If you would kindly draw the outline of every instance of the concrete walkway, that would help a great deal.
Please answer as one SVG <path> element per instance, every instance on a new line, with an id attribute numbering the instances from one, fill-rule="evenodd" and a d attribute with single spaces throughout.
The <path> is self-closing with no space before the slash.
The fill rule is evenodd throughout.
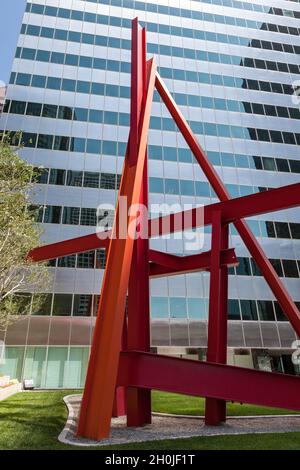
<path id="1" fill-rule="evenodd" d="M 187 438 L 197 436 L 207 436 L 262 433 L 300 432 L 300 415 L 257 416 L 247 417 L 229 417 L 226 423 L 218 426 L 205 426 L 203 417 L 179 417 L 154 413 L 153 415 L 152 424 L 139 428 L 126 428 L 126 417 L 113 418 L 110 438 L 100 441 L 93 441 L 86 439 L 76 437 L 75 434 L 82 395 L 70 395 L 63 398 L 70 413 L 65 428 L 58 437 L 59 441 L 66 444 L 81 446 L 99 446 L 127 444 L 157 440 L 170 439 Z"/>

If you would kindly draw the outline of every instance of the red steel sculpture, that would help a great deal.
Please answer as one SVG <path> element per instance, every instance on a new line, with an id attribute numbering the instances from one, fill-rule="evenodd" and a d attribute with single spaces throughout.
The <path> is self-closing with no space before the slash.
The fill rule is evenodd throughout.
<path id="1" fill-rule="evenodd" d="M 107 260 L 78 426 L 78 435 L 97 440 L 109 437 L 111 417 L 127 413 L 127 426 L 141 426 L 151 422 L 151 389 L 206 397 L 205 424 L 215 425 L 226 420 L 226 401 L 230 400 L 261 405 L 300 410 L 300 377 L 272 373 L 226 365 L 227 331 L 228 266 L 238 265 L 234 250 L 228 246 L 228 226 L 233 223 L 295 331 L 300 337 L 300 313 L 244 219 L 253 216 L 300 205 L 300 183 L 243 197 L 232 199 L 156 70 L 155 59 L 146 60 L 146 32 L 138 24 L 138 19 L 132 21 L 131 121 L 129 137 L 114 224 L 109 239 L 99 239 L 96 233 L 36 248 L 28 256 L 36 261 L 52 259 L 103 247 L 107 252 Z M 154 89 L 158 92 L 211 185 L 221 202 L 204 207 L 204 225 L 212 225 L 211 251 L 185 257 L 180 257 L 149 249 L 149 239 L 135 239 L 131 236 L 119 237 L 119 231 L 124 227 L 120 219 L 120 196 L 127 196 L 128 208 L 140 203 L 148 205 L 147 140 Z M 150 354 L 149 278 L 204 270 L 210 271 L 210 287 L 207 362 Z M 139 230 L 149 229 L 149 237 L 155 237 L 176 231 L 177 213 L 169 217 L 171 224 L 167 229 L 164 216 L 149 222 L 144 216 L 139 222 Z M 200 207 L 180 214 L 190 216 L 187 229 L 196 228 Z M 136 220 L 137 212 L 133 211 L 123 221 L 128 228 Z M 127 291 L 128 295 L 128 319 L 125 315 Z"/>

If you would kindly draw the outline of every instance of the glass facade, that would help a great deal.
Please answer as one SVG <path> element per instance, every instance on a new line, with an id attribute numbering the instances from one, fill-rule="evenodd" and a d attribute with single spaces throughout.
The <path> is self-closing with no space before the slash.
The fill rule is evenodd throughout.
<path id="1" fill-rule="evenodd" d="M 292 95 L 300 73 L 300 6 L 298 2 L 258 0 L 254 3 L 231 0 L 176 0 L 160 2 L 125 0 L 36 0 L 27 2 L 0 125 L 1 131 L 23 131 L 21 155 L 35 166 L 44 166 L 44 171 L 36 182 L 38 188 L 31 203 L 37 208 L 37 220 L 44 228 L 43 241 L 52 242 L 91 233 L 96 223 L 96 208 L 102 202 L 115 204 L 120 181 L 129 127 L 131 21 L 136 15 L 147 28 L 148 55 L 156 54 L 160 73 L 232 196 L 237 197 L 299 181 L 300 109 Z M 2 370 L 15 378 L 33 378 L 38 388 L 83 387 L 105 262 L 105 251 L 99 250 L 52 261 L 48 265 L 54 276 L 53 289 L 43 295 L 44 302 L 37 312 L 29 294 L 28 301 L 32 303 L 29 316 L 13 324 L 1 337 L 6 343 L 6 362 Z M 266 354 L 285 358 L 296 337 L 289 323 L 234 228 L 230 226 L 230 242 L 239 257 L 239 266 L 229 271 L 229 347 L 234 351 L 250 349 L 253 357 Z M 209 204 L 216 201 L 216 196 L 155 92 L 149 135 L 149 203 Z M 170 351 L 196 349 L 206 353 L 209 281 L 208 272 L 151 280 L 151 341 L 154 348 L 168 347 Z M 295 301 L 300 305 L 300 212 L 298 208 L 249 219 L 248 223 Z M 153 240 L 153 248 L 181 255 L 189 254 L 181 240 Z M 203 251 L 210 249 L 211 236 L 209 228 L 205 231 Z"/>

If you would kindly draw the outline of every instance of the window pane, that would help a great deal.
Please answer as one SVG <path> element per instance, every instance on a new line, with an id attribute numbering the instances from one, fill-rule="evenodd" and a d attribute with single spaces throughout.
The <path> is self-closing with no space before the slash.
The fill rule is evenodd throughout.
<path id="1" fill-rule="evenodd" d="M 274 311 L 273 306 L 273 302 L 271 301 L 266 301 L 258 300 L 257 303 L 258 305 L 259 319 L 263 321 L 275 321 Z"/>
<path id="2" fill-rule="evenodd" d="M 240 300 L 241 309 L 242 317 L 243 320 L 256 320 L 258 319 L 256 303 L 254 300 Z"/>
<path id="3" fill-rule="evenodd" d="M 228 319 L 231 320 L 240 320 L 240 312 L 239 301 L 236 299 L 229 299 L 228 302 Z"/>
<path id="4" fill-rule="evenodd" d="M 44 218 L 44 223 L 54 223 L 58 224 L 60 223 L 61 213 L 61 207 L 59 206 L 47 206 L 45 207 Z"/>
<path id="5" fill-rule="evenodd" d="M 99 173 L 91 172 L 84 172 L 84 177 L 83 186 L 86 187 L 95 188 L 99 188 Z"/>
<path id="6" fill-rule="evenodd" d="M 208 303 L 206 299 L 194 298 L 189 298 L 187 299 L 188 303 L 188 314 L 190 319 L 196 319 L 207 320 L 208 316 Z"/>
<path id="7" fill-rule="evenodd" d="M 78 225 L 79 223 L 80 212 L 80 208 L 76 207 L 64 207 L 63 214 L 62 224 Z"/>
<path id="8" fill-rule="evenodd" d="M 166 297 L 151 297 L 151 317 L 154 318 L 168 318 L 169 316 L 168 298 Z"/>
<path id="9" fill-rule="evenodd" d="M 73 316 L 92 316 L 92 306 L 93 308 L 92 299 L 92 295 L 79 294 L 81 295 L 76 294 L 74 297 Z"/>
<path id="10" fill-rule="evenodd" d="M 81 213 L 81 219 L 80 224 L 83 225 L 92 226 L 96 226 L 96 209 L 86 208 L 82 208 Z"/>
<path id="11" fill-rule="evenodd" d="M 170 317 L 173 318 L 186 318 L 187 316 L 187 311 L 186 300 L 185 298 L 177 297 L 175 298 L 171 297 L 170 300 Z"/>
<path id="12" fill-rule="evenodd" d="M 65 183 L 65 181 L 66 171 L 61 169 L 51 169 L 50 171 L 50 175 L 49 184 L 58 185 L 64 185 Z"/>
<path id="13" fill-rule="evenodd" d="M 75 171 L 69 170 L 67 173 L 67 179 L 66 184 L 69 186 L 77 186 L 81 187 L 82 186 L 83 172 L 79 171 Z"/>
<path id="14" fill-rule="evenodd" d="M 53 311 L 52 315 L 59 316 L 67 316 L 71 315 L 72 305 L 72 294 L 54 294 Z"/>

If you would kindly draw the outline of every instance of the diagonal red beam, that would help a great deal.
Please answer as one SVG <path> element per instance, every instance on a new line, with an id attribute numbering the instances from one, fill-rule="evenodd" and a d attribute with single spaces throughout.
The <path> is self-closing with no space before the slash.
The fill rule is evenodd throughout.
<path id="1" fill-rule="evenodd" d="M 207 397 L 224 400 L 253 404 L 270 407 L 276 407 L 293 410 L 300 410 L 300 377 L 272 372 L 267 372 L 234 366 L 205 362 L 139 352 L 121 352 L 118 377 L 118 384 L 124 386 L 132 386 L 196 396 Z"/>
<path id="2" fill-rule="evenodd" d="M 282 309 L 293 326 L 299 337 L 300 335 L 300 313 L 285 287 L 279 278 L 275 270 L 261 248 L 258 242 L 245 221 L 241 219 L 235 221 L 235 226 L 241 238 L 259 267 L 268 284 L 279 303 Z M 157 72 L 155 85 L 157 90 L 178 127 L 217 195 L 221 201 L 228 201 L 230 196 L 225 186 L 204 152 L 187 122 Z M 277 203 L 281 202 L 277 200 Z"/>
<path id="3" fill-rule="evenodd" d="M 199 271 L 209 270 L 211 265 L 211 251 L 205 252 L 200 254 L 182 257 L 176 256 L 168 255 L 169 259 L 167 261 L 164 253 L 156 252 L 154 257 L 153 250 L 150 250 L 150 270 L 150 276 L 151 278 L 182 274 Z M 235 253 L 234 248 L 221 251 L 221 261 L 220 259 L 221 266 L 237 266 L 238 262 Z"/>
<path id="4" fill-rule="evenodd" d="M 126 238 L 120 238 L 121 223 L 119 215 L 121 210 L 118 203 L 114 224 L 113 236 L 109 247 L 98 312 L 94 333 L 93 341 L 82 402 L 78 427 L 78 435 L 98 440 L 108 436 L 109 434 L 117 376 L 122 332 L 124 322 L 126 298 L 132 261 L 134 242 L 134 236 L 128 232 Z M 148 84 L 146 98 L 140 118 L 139 147 L 129 150 L 137 153 L 136 164 L 132 164 L 132 159 L 125 158 L 124 167 L 119 196 L 127 196 L 128 207 L 135 207 L 131 214 L 125 214 L 125 222 L 127 230 L 134 225 L 138 212 L 138 204 L 140 200 L 147 146 L 147 140 L 154 89 L 156 66 L 152 59 L 149 63 Z"/>
<path id="5" fill-rule="evenodd" d="M 67 256 L 78 253 L 94 250 L 100 248 L 107 249 L 109 245 L 110 239 L 109 237 L 105 239 L 100 239 L 95 232 L 91 234 L 66 240 L 38 247 L 31 250 L 27 256 L 28 259 L 31 259 L 36 262 L 49 260 L 53 259 Z M 111 234 L 111 231 L 108 233 Z"/>
<path id="6" fill-rule="evenodd" d="M 235 221 L 240 218 L 245 218 L 266 213 L 290 208 L 300 206 L 300 183 L 298 183 L 262 192 L 208 205 L 203 207 L 191 209 L 182 213 L 182 220 L 184 220 L 184 214 L 190 213 L 192 217 L 186 217 L 185 220 L 190 222 L 186 229 L 198 227 L 197 221 L 202 220 L 202 212 L 204 213 L 203 224 L 207 225 L 211 224 L 212 218 L 212 213 L 216 210 L 222 210 L 222 223 L 230 223 Z M 37 262 L 70 255 L 99 248 L 107 248 L 109 244 L 109 239 L 111 231 L 105 233 L 108 239 L 99 239 L 96 233 L 59 242 L 39 247 L 34 249 L 27 256 Z M 178 220 L 178 214 L 172 214 L 168 217 L 163 217 L 149 220 L 148 229 L 150 237 L 156 237 L 164 234 L 173 233 L 175 228 L 175 220 Z M 167 225 L 168 218 L 170 223 Z"/>

